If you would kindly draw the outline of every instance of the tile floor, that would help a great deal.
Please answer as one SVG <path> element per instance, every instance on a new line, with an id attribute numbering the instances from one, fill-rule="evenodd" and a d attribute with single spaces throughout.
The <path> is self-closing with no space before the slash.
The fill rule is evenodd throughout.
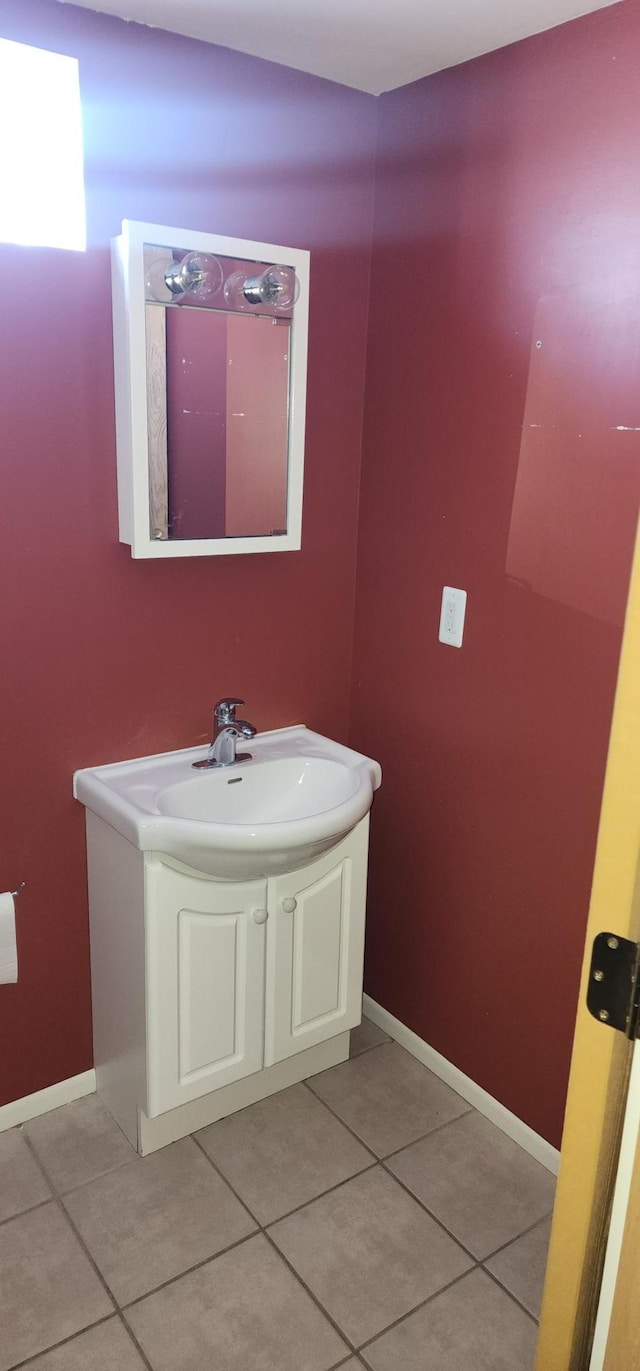
<path id="1" fill-rule="evenodd" d="M 443 1371 L 531 1371 L 554 1185 L 550 1174 L 366 1019 L 352 1035 L 352 1059 L 144 1159 L 139 1158 L 94 1095 L 0 1135 L 0 1371 L 27 1365 L 38 1371 L 324 1371 Z"/>

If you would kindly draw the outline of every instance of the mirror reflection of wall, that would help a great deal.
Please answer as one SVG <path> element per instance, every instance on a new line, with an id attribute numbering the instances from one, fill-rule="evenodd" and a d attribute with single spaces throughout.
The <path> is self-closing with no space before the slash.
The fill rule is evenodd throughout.
<path id="1" fill-rule="evenodd" d="M 144 245 L 148 419 L 150 535 L 154 539 L 193 539 L 284 535 L 287 531 L 287 504 L 291 321 L 296 289 L 294 269 L 265 263 L 183 252 L 178 249 Z"/>

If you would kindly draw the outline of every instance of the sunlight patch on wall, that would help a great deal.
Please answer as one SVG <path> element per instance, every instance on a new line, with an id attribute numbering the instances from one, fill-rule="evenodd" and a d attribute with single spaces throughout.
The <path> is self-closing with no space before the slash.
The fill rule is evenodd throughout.
<path id="1" fill-rule="evenodd" d="M 0 126 L 3 130 L 2 176 L 0 188 L 0 240 L 16 244 L 52 247 L 84 251 L 86 247 L 86 223 L 83 166 L 82 126 L 78 63 L 76 59 L 0 38 Z"/>

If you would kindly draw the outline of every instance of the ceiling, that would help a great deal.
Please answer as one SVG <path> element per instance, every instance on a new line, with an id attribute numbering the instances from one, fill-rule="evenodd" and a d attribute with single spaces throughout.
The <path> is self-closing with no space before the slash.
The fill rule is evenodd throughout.
<path id="1" fill-rule="evenodd" d="M 210 42 L 303 70 L 376 95 L 605 6 L 615 0 L 99 0 L 72 0 L 76 4 Z"/>

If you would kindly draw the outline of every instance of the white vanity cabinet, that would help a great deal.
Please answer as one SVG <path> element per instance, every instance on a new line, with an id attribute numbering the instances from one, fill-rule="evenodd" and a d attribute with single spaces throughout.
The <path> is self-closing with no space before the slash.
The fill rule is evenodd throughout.
<path id="1" fill-rule="evenodd" d="M 344 839 L 314 862 L 291 873 L 241 882 L 211 879 L 155 852 L 140 852 L 100 818 L 87 813 L 95 1050 L 98 1091 L 138 1150 L 147 1152 L 347 1057 L 350 1029 L 360 1022 L 361 1008 L 369 815 L 365 816 Z"/>

